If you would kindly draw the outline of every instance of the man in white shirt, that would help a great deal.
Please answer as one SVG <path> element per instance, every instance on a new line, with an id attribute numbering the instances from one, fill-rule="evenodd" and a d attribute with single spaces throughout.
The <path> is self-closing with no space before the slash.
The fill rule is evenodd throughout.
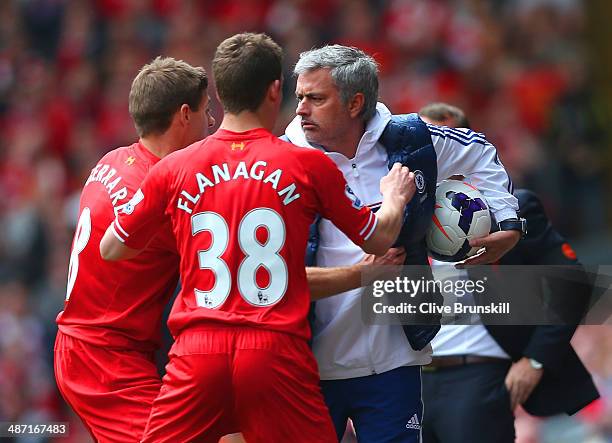
<path id="1" fill-rule="evenodd" d="M 324 218 L 315 228 L 317 241 L 311 251 L 315 254 L 317 268 L 307 268 L 311 288 L 323 287 L 343 294 L 316 302 L 313 326 L 313 349 L 318 362 L 324 395 L 340 440 L 348 418 L 352 418 L 359 440 L 370 442 L 419 442 L 422 418 L 420 366 L 430 362 L 431 347 L 421 342 L 415 351 L 410 345 L 408 331 L 400 325 L 367 325 L 362 321 L 360 300 L 362 289 L 346 291 L 341 266 L 352 265 L 363 259 L 363 254 Z M 403 120 L 393 115 L 378 99 L 377 63 L 359 49 L 334 45 L 302 53 L 294 71 L 297 76 L 296 96 L 298 101 L 295 120 L 286 128 L 285 136 L 294 144 L 324 150 L 341 170 L 359 203 L 375 208 L 381 201 L 378 182 L 387 173 L 391 150 L 381 142 L 390 124 L 401 125 Z M 517 218 L 517 201 L 510 193 L 512 185 L 492 145 L 480 134 L 467 130 L 425 126 L 420 120 L 408 117 L 405 132 L 425 130 L 429 144 L 421 149 L 432 149 L 433 172 L 422 173 L 422 183 L 433 183 L 434 194 L 436 176 L 445 177 L 457 174 L 468 176 L 487 198 L 497 222 Z M 522 233 L 512 229 L 494 233 L 473 244 L 485 248 L 485 252 L 466 261 L 472 264 L 488 263 L 496 260 L 515 245 Z M 427 265 L 423 231 L 406 252 L 414 258 L 409 264 Z M 417 186 L 425 204 L 431 194 Z M 407 146 L 405 154 L 419 156 L 416 148 Z M 413 223 L 409 214 L 405 223 Z M 432 216 L 424 211 L 423 218 Z"/>

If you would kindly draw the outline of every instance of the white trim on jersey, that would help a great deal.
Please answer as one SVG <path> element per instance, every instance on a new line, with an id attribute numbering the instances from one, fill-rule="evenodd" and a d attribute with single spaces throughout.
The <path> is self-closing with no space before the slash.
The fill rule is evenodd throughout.
<path id="1" fill-rule="evenodd" d="M 116 218 L 114 221 L 114 224 L 125 237 L 125 238 L 129 237 L 129 235 L 123 228 L 120 224 Z"/>
<path id="2" fill-rule="evenodd" d="M 374 221 L 372 227 L 369 232 L 364 238 L 364 241 L 367 241 L 371 236 L 374 232 L 376 228 L 377 224 L 378 221 L 376 216 L 374 214 Z"/>
<path id="3" fill-rule="evenodd" d="M 359 233 L 360 236 L 364 236 L 363 235 L 368 229 L 369 228 L 373 218 L 375 216 L 373 212 L 370 212 L 369 218 L 366 224 L 363 228 Z"/>
<path id="4" fill-rule="evenodd" d="M 114 235 L 121 243 L 125 243 L 125 239 L 121 236 L 120 236 L 115 227 L 115 225 L 114 221 L 112 225 L 111 223 L 111 230 Z"/>

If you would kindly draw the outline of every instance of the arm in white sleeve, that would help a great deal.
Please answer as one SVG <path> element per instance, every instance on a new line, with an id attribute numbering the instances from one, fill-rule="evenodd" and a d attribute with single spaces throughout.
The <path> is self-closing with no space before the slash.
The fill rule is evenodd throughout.
<path id="1" fill-rule="evenodd" d="M 510 178 L 498 157 L 496 148 L 485 139 L 484 135 L 464 128 L 453 128 L 437 126 L 428 124 L 437 158 L 438 174 L 438 180 L 442 180 L 454 175 L 463 175 L 484 195 L 497 222 L 511 218 L 517 217 L 518 207 L 518 200 L 512 195 L 513 185 Z"/>

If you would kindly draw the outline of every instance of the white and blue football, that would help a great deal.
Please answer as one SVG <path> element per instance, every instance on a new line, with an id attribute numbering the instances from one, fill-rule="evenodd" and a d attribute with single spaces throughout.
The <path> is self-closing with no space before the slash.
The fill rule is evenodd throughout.
<path id="1" fill-rule="evenodd" d="M 460 261 L 475 254 L 479 248 L 469 246 L 469 240 L 488 235 L 491 227 L 491 219 L 487 202 L 478 189 L 468 183 L 456 180 L 444 180 L 438 184 L 436 192 L 436 202 L 431 224 L 427 233 L 426 240 L 430 255 L 434 258 L 441 261 L 452 262 Z"/>

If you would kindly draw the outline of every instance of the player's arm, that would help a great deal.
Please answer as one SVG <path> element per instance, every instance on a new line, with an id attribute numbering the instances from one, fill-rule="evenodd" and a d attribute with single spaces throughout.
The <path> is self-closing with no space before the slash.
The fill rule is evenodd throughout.
<path id="1" fill-rule="evenodd" d="M 399 235 L 403 221 L 404 208 L 414 195 L 416 188 L 414 180 L 414 175 L 407 167 L 403 166 L 399 163 L 395 163 L 387 175 L 383 177 L 380 183 L 380 191 L 383 197 L 382 205 L 377 213 L 372 215 L 376 220 L 376 224 L 373 231 L 369 237 L 362 243 L 361 248 L 368 253 L 378 255 L 384 255 L 396 240 Z"/>
<path id="2" fill-rule="evenodd" d="M 100 254 L 104 260 L 113 261 L 133 258 L 138 255 L 141 251 L 140 249 L 134 249 L 127 246 L 125 244 L 116 231 L 115 225 L 116 219 L 107 229 L 100 243 Z"/>
<path id="3" fill-rule="evenodd" d="M 306 267 L 307 279 L 311 296 L 311 300 L 317 300 L 358 288 L 362 286 L 361 281 L 362 270 L 360 263 L 352 266 L 323 268 L 319 267 Z"/>
<path id="4" fill-rule="evenodd" d="M 471 183 L 480 190 L 485 197 L 492 213 L 497 222 L 517 217 L 518 201 L 512 194 L 513 186 L 509 176 L 498 157 L 495 147 L 485 139 L 484 135 L 464 128 L 456 128 L 441 127 L 428 124 L 438 161 L 438 177 L 449 177 L 453 175 L 462 175 L 468 178 Z M 522 234 L 517 231 L 499 231 L 482 238 L 470 241 L 471 245 L 485 248 L 485 252 L 466 260 L 464 264 L 482 264 L 494 262 L 515 246 Z"/>
<path id="5" fill-rule="evenodd" d="M 311 295 L 311 300 L 317 300 L 331 296 L 361 287 L 369 282 L 364 282 L 364 275 L 370 279 L 377 278 L 385 271 L 385 267 L 392 266 L 399 266 L 403 264 L 405 259 L 406 254 L 404 248 L 391 248 L 383 256 L 366 255 L 362 261 L 352 266 L 323 268 L 319 267 L 306 267 L 306 273 Z"/>
<path id="6" fill-rule="evenodd" d="M 133 258 L 141 252 L 155 235 L 160 226 L 166 226 L 163 222 L 165 209 L 167 202 L 167 177 L 162 160 L 151 170 L 143 182 L 140 189 L 136 192 L 126 207 L 118 213 L 115 219 L 107 229 L 100 244 L 100 253 L 103 259 L 111 261 Z"/>
<path id="7" fill-rule="evenodd" d="M 304 157 L 302 162 L 310 178 L 318 199 L 318 206 L 315 211 L 328 219 L 335 225 L 357 245 L 361 247 L 365 252 L 377 255 L 384 255 L 397 238 L 401 229 L 405 205 L 410 201 L 416 190 L 414 179 L 414 174 L 397 162 L 380 182 L 380 190 L 383 197 L 382 205 L 375 215 L 369 208 L 361 206 L 355 200 L 350 198 L 351 193 L 342 174 L 331 160 L 324 154 L 310 149 Z"/>

